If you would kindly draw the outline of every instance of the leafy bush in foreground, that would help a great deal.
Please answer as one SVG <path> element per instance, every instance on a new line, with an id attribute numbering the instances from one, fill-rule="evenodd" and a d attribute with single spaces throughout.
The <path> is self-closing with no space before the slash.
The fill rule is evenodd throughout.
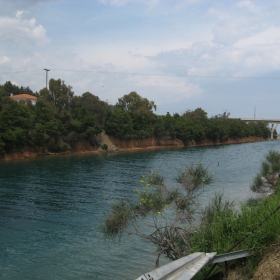
<path id="1" fill-rule="evenodd" d="M 174 187 L 167 186 L 162 176 L 152 170 L 150 175 L 141 177 L 141 188 L 135 190 L 138 196 L 134 201 L 120 201 L 112 204 L 111 211 L 105 219 L 101 227 L 104 236 L 113 240 L 116 238 L 121 238 L 123 233 L 127 230 L 137 235 L 150 241 L 158 246 L 158 251 L 157 266 L 159 258 L 162 254 L 172 260 L 180 258 L 188 253 L 190 248 L 189 244 L 189 240 L 192 233 L 191 224 L 194 219 L 194 212 L 197 202 L 197 198 L 203 191 L 205 187 L 213 182 L 213 174 L 209 174 L 207 169 L 200 163 L 197 165 L 193 165 L 179 172 L 176 179 L 177 185 Z"/>

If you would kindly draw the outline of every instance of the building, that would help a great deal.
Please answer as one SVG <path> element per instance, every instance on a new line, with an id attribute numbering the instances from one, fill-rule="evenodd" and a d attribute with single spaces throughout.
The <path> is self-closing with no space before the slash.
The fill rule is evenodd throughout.
<path id="1" fill-rule="evenodd" d="M 14 100 L 20 102 L 18 103 L 22 103 L 26 104 L 29 100 L 33 106 L 34 105 L 35 105 L 37 101 L 37 97 L 27 94 L 19 94 L 17 95 L 11 95 L 10 97 Z"/>

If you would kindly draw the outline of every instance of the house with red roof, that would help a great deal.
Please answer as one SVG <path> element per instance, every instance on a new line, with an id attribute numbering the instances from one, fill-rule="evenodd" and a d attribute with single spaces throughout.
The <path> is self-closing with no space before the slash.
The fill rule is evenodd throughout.
<path id="1" fill-rule="evenodd" d="M 10 97 L 14 100 L 19 102 L 22 103 L 26 104 L 29 100 L 33 106 L 34 104 L 35 106 L 37 99 L 37 97 L 27 94 L 20 94 L 16 95 L 11 95 Z"/>

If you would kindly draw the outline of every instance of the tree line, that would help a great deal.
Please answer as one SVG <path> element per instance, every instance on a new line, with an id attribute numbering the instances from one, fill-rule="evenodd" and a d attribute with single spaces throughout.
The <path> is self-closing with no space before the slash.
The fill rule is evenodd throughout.
<path id="1" fill-rule="evenodd" d="M 9 81 L 0 86 L 0 154 L 3 155 L 12 151 L 23 150 L 27 147 L 42 147 L 51 152 L 62 152 L 73 148 L 78 141 L 85 140 L 89 141 L 94 146 L 98 146 L 94 137 L 104 129 L 107 134 L 123 140 L 127 139 L 155 137 L 167 137 L 182 140 L 184 144 L 194 141 L 199 142 L 205 140 L 218 141 L 222 142 L 230 138 L 239 138 L 253 136 L 268 138 L 271 134 L 265 123 L 246 123 L 238 119 L 230 119 L 227 112 L 209 118 L 203 109 L 198 108 L 193 111 L 187 111 L 181 115 L 177 114 L 155 115 L 156 104 L 152 101 L 142 97 L 134 91 L 121 97 L 115 105 L 110 105 L 107 101 L 103 101 L 97 96 L 89 92 L 85 92 L 80 96 L 76 96 L 70 86 L 60 79 L 50 79 L 48 88 L 43 88 L 38 92 L 34 92 L 28 87 L 14 85 Z M 38 97 L 36 104 L 17 102 L 10 98 L 11 94 L 15 95 L 25 93 Z"/>

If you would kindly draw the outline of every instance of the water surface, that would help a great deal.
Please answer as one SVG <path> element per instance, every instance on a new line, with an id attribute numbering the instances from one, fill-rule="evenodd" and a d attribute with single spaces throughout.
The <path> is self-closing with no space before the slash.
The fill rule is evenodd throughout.
<path id="1" fill-rule="evenodd" d="M 37 158 L 23 161 L 5 162 L 0 163 L 0 275 L 2 279 L 132 279 L 154 268 L 156 249 L 150 243 L 133 236 L 126 236 L 121 244 L 112 244 L 104 239 L 97 229 L 113 201 L 122 198 L 132 199 L 135 195 L 135 188 L 139 186 L 139 180 L 142 174 L 147 174 L 151 168 L 162 173 L 166 177 L 169 184 L 173 184 L 176 171 L 200 160 L 209 167 L 210 172 L 216 173 L 215 183 L 206 190 L 202 197 L 202 203 L 207 203 L 214 193 L 223 191 L 226 197 L 239 201 L 245 200 L 253 195 L 249 187 L 253 177 L 259 169 L 263 156 L 270 149 L 279 150 L 279 141 L 260 142 L 221 146 L 145 151 L 131 153 L 104 155 L 92 155 Z"/>

